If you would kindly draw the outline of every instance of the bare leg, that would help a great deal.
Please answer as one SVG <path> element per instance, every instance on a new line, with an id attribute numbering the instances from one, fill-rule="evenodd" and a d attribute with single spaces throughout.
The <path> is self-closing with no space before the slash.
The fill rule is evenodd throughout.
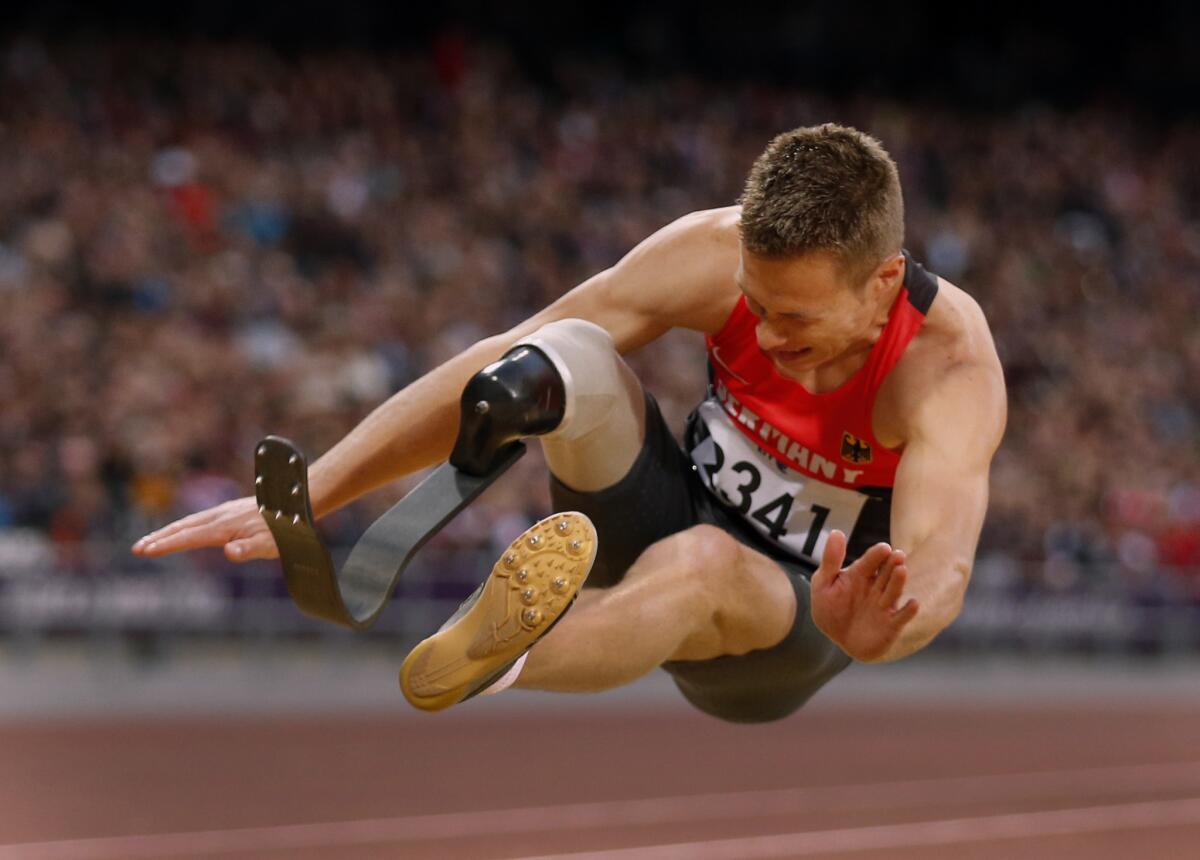
<path id="1" fill-rule="evenodd" d="M 518 686 L 563 691 L 600 690 L 630 682 L 669 660 L 702 660 L 774 646 L 790 631 L 797 605 L 792 585 L 778 564 L 744 546 L 722 530 L 702 524 L 670 536 L 647 548 L 615 587 L 582 593 L 575 607 L 538 640 L 516 668 Z M 472 461 L 475 448 L 520 435 L 539 435 L 550 469 L 562 483 L 581 494 L 603 490 L 625 479 L 641 452 L 645 437 L 645 394 L 638 379 L 616 352 L 611 336 L 598 326 L 581 320 L 562 320 L 543 326 L 473 380 L 499 397 L 481 397 L 480 415 L 502 415 L 512 426 L 502 426 L 499 417 L 478 424 L 479 439 L 467 432 L 464 457 Z M 520 604 L 512 604 L 513 591 L 493 588 L 503 599 L 476 601 L 458 621 L 418 645 L 401 667 L 401 685 L 411 702 L 430 711 L 451 705 L 490 680 L 487 676 L 529 647 L 526 639 L 506 634 L 518 624 L 528 630 Z M 519 597 L 527 607 L 546 595 L 546 582 L 533 583 L 534 568 L 520 569 L 515 545 L 509 566 L 531 580 Z M 558 536 L 550 531 L 524 538 L 532 548 Z M 522 397 L 523 409 L 504 411 L 505 397 Z M 548 416 L 554 423 L 531 434 L 527 431 Z M 487 584 L 506 578 L 494 572 Z"/>
<path id="2" fill-rule="evenodd" d="M 549 468 L 557 478 L 569 487 L 581 492 L 601 490 L 617 483 L 627 474 L 641 450 L 645 433 L 645 397 L 640 381 L 616 351 L 611 336 L 601 328 L 585 321 L 569 319 L 547 324 L 517 344 L 535 347 L 550 359 L 562 382 L 567 406 L 561 425 L 553 431 L 539 436 Z"/>
<path id="3" fill-rule="evenodd" d="M 796 598 L 791 584 L 778 565 L 712 526 L 697 526 L 658 542 L 644 552 L 614 588 L 583 592 L 573 609 L 531 649 L 516 684 L 521 687 L 569 691 L 601 690 L 633 681 L 668 660 L 701 660 L 773 646 L 787 634 L 796 612 Z M 622 481 L 641 452 L 645 435 L 645 395 L 639 380 L 615 350 L 611 337 L 601 328 L 577 319 L 550 323 L 519 343 L 537 348 L 550 359 L 563 383 L 568 407 L 559 427 L 539 437 L 550 469 L 561 482 L 580 493 L 602 490 Z"/>
<path id="4" fill-rule="evenodd" d="M 770 647 L 782 640 L 793 624 L 797 606 L 793 587 L 777 564 L 716 529 L 702 525 L 666 539 L 648 549 L 614 588 L 583 592 L 571 612 L 533 648 L 515 685 L 523 688 L 575 692 L 602 690 L 632 682 L 669 660 L 701 660 Z"/>
<path id="5" fill-rule="evenodd" d="M 629 472 L 642 447 L 645 435 L 645 397 L 640 381 L 624 361 L 614 353 L 614 358 L 621 384 L 618 396 L 605 423 L 577 439 L 561 440 L 552 436 L 540 438 L 547 464 L 552 473 L 567 486 L 581 492 L 590 492 L 604 489 L 617 483 Z"/>

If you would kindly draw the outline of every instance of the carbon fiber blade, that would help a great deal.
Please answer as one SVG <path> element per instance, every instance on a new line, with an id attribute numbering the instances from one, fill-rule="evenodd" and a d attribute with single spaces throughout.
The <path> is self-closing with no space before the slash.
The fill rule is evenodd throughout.
<path id="1" fill-rule="evenodd" d="M 256 495 L 261 512 L 278 545 L 286 584 L 297 606 L 306 614 L 357 629 L 367 628 L 376 620 L 402 572 L 422 545 L 516 462 L 526 452 L 523 442 L 512 443 L 488 475 L 470 476 L 445 463 L 370 526 L 352 549 L 341 571 L 335 571 L 331 557 L 314 528 L 305 457 L 289 440 L 269 435 L 256 449 Z"/>

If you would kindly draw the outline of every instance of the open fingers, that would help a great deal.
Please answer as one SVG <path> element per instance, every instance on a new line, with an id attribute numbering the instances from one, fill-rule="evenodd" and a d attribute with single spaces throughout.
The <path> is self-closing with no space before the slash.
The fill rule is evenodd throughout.
<path id="1" fill-rule="evenodd" d="M 899 566 L 904 564 L 906 556 L 903 550 L 893 549 L 882 565 L 876 570 L 872 587 L 879 593 L 886 591 L 890 581 L 892 572 Z"/>
<path id="2" fill-rule="evenodd" d="M 220 547 L 229 544 L 234 545 L 226 549 L 226 554 L 232 561 L 274 557 L 277 551 L 267 526 L 255 509 L 244 515 L 227 514 L 204 524 L 178 529 L 172 533 L 147 541 L 137 554 L 152 558 L 180 551 L 208 547 Z"/>
<path id="3" fill-rule="evenodd" d="M 892 624 L 898 629 L 902 628 L 915 618 L 919 610 L 919 602 L 914 598 L 910 598 L 903 606 L 897 609 L 893 610 L 892 619 Z"/>
<path id="4" fill-rule="evenodd" d="M 208 525 L 220 516 L 220 511 L 214 508 L 210 508 L 187 516 L 173 522 L 144 536 L 135 543 L 132 549 L 135 554 L 142 554 L 149 544 L 158 542 L 185 530 Z"/>
<path id="5" fill-rule="evenodd" d="M 164 536 L 149 536 L 137 551 L 137 554 L 150 558 L 154 558 L 183 550 L 205 547 L 221 546 L 227 542 L 230 536 L 228 527 L 219 522 L 194 527 L 179 529 Z"/>
<path id="6" fill-rule="evenodd" d="M 892 550 L 889 544 L 881 542 L 872 546 L 846 570 L 869 580 L 873 579 L 880 566 L 887 560 Z"/>
<path id="7" fill-rule="evenodd" d="M 247 561 L 253 559 L 278 557 L 278 549 L 271 534 L 264 524 L 262 528 L 251 533 L 233 534 L 227 523 L 216 523 L 211 525 L 178 532 L 165 538 L 147 543 L 138 554 L 151 558 L 155 558 L 176 552 L 205 547 L 224 547 L 224 554 L 232 561 Z"/>
<path id="8" fill-rule="evenodd" d="M 231 541 L 225 544 L 224 551 L 226 557 L 232 561 L 239 562 L 255 559 L 266 559 L 278 557 L 278 548 L 271 533 L 268 529 L 263 533 L 248 538 Z"/>
<path id="9" fill-rule="evenodd" d="M 885 609 L 894 607 L 902 595 L 907 582 L 908 571 L 904 564 L 900 563 L 891 569 L 887 583 L 883 586 L 878 606 Z"/>
<path id="10" fill-rule="evenodd" d="M 899 549 L 893 549 L 879 569 L 878 578 L 882 587 L 886 587 L 889 578 L 892 570 L 906 562 L 906 555 L 904 551 Z"/>
<path id="11" fill-rule="evenodd" d="M 840 573 L 841 565 L 844 560 L 847 546 L 847 539 L 845 533 L 839 530 L 833 530 L 827 538 L 820 565 L 812 578 L 812 586 L 817 589 L 829 587 L 836 581 Z"/>

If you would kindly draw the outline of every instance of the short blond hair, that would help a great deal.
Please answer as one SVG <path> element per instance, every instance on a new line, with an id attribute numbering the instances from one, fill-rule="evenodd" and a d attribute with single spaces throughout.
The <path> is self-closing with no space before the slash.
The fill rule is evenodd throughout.
<path id="1" fill-rule="evenodd" d="M 831 123 L 795 129 L 775 137 L 751 167 L 740 202 L 742 207 L 740 230 L 743 246 L 754 255 L 776 259 L 797 256 L 813 251 L 827 251 L 837 255 L 852 277 L 864 280 L 879 263 L 902 248 L 904 237 L 904 207 L 897 166 L 877 139 L 855 129 Z"/>

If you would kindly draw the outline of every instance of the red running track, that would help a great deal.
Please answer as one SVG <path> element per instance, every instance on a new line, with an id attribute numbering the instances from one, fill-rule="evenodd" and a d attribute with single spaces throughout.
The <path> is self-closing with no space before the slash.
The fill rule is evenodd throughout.
<path id="1" fill-rule="evenodd" d="M 752 858 L 829 857 L 941 860 L 945 858 L 1200 858 L 1200 710 L 1193 706 L 918 708 L 824 707 L 766 726 L 730 726 L 690 712 L 489 709 L 486 702 L 435 717 L 159 719 L 8 723 L 0 728 L 0 860 L 171 857 L 290 858 L 572 858 L 576 860 L 748 860 Z"/>

